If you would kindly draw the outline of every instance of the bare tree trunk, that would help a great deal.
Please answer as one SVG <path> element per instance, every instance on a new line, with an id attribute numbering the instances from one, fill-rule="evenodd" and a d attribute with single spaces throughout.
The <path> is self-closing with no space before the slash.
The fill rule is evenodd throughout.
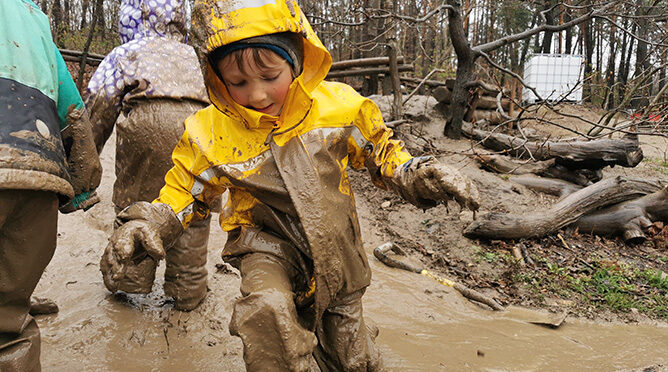
<path id="1" fill-rule="evenodd" d="M 573 52 L 572 48 L 572 43 L 573 33 L 575 29 L 573 28 L 569 28 L 565 30 L 565 53 L 568 54 L 572 54 Z M 569 22 L 571 19 L 571 10 L 567 7 L 563 16 L 565 22 Z M 571 0 L 567 0 L 566 2 L 567 6 L 571 4 Z"/>
<path id="2" fill-rule="evenodd" d="M 82 13 L 81 18 L 80 29 L 82 29 L 86 27 L 87 23 L 87 17 L 90 0 L 82 0 Z"/>
<path id="3" fill-rule="evenodd" d="M 100 36 L 103 40 L 106 36 L 106 24 L 104 16 L 104 0 L 96 0 L 96 4 L 95 11 L 97 14 L 97 25 L 99 25 L 99 30 L 100 28 L 101 34 Z"/>
<path id="4" fill-rule="evenodd" d="M 71 18 L 72 14 L 71 9 L 71 1 L 69 0 L 62 0 L 64 1 L 64 5 L 63 20 L 64 26 L 63 28 L 68 34 L 71 30 L 71 23 L 72 25 Z"/>
<path id="5" fill-rule="evenodd" d="M 583 46 L 585 51 L 584 72 L 584 77 L 585 81 L 583 85 L 583 101 L 591 101 L 592 88 L 592 82 L 588 79 L 592 76 L 593 68 L 593 59 L 594 43 L 592 35 L 593 29 L 591 20 L 587 20 L 582 24 L 581 29 L 583 40 Z M 590 5 L 592 1 L 587 0 L 585 4 Z"/>
<path id="6" fill-rule="evenodd" d="M 543 42 L 541 48 L 541 53 L 551 53 L 551 46 L 553 35 L 553 31 L 547 31 L 544 33 Z M 545 13 L 546 20 L 546 24 L 550 25 L 554 25 L 554 10 Z M 546 0 L 544 4 L 544 9 L 546 10 L 550 8 L 553 4 L 554 0 Z"/>
<path id="7" fill-rule="evenodd" d="M 606 88 L 607 92 L 605 101 L 604 108 L 609 109 L 614 108 L 615 104 L 615 96 L 613 88 L 615 79 L 615 69 L 616 49 L 616 45 L 615 28 L 612 24 L 610 30 L 609 45 L 610 47 L 608 59 L 608 64 L 606 70 Z M 614 21 L 614 15 L 613 18 Z"/>
<path id="8" fill-rule="evenodd" d="M 474 69 L 475 55 L 468 42 L 467 35 L 463 27 L 463 20 L 461 16 L 461 10 L 456 0 L 448 0 L 448 4 L 454 7 L 455 11 L 449 11 L 448 14 L 449 21 L 448 26 L 449 32 L 455 52 L 457 56 L 457 62 L 456 81 L 452 92 L 450 108 L 443 134 L 450 138 L 455 139 L 461 138 L 462 132 L 461 128 L 464 116 L 467 111 L 467 105 L 469 97 L 468 88 L 468 83 L 475 80 Z"/>
<path id="9" fill-rule="evenodd" d="M 62 46 L 62 20 L 63 22 L 62 11 L 61 0 L 54 0 L 52 7 L 52 17 L 51 17 L 53 25 L 53 32 L 56 45 Z"/>
<path id="10" fill-rule="evenodd" d="M 79 91 L 82 91 L 83 85 L 83 80 L 86 65 L 86 61 L 90 47 L 93 38 L 100 13 L 96 11 L 93 15 L 89 32 L 86 42 L 83 49 L 82 55 L 79 66 L 79 71 L 77 79 L 77 87 Z M 101 4 L 103 0 L 97 0 L 98 5 L 97 6 L 101 8 Z"/>

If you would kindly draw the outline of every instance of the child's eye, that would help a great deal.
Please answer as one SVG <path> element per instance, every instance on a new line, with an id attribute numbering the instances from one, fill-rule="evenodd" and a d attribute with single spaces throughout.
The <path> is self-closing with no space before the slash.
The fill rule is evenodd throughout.
<path id="1" fill-rule="evenodd" d="M 245 83 L 245 81 L 241 80 L 243 81 L 237 82 L 232 82 L 228 81 L 227 83 L 232 86 L 236 87 L 240 87 L 244 85 Z"/>
<path id="2" fill-rule="evenodd" d="M 272 81 L 277 79 L 280 75 L 280 73 L 275 75 L 269 76 L 265 76 L 262 78 L 266 81 Z"/>

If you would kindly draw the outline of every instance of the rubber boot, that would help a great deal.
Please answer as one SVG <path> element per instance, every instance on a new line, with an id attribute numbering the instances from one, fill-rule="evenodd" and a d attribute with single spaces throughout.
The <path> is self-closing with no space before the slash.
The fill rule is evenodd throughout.
<path id="1" fill-rule="evenodd" d="M 165 295 L 172 297 L 175 302 L 174 307 L 179 310 L 188 311 L 195 309 L 205 298 L 207 291 L 207 271 L 206 266 L 208 241 L 211 217 L 204 220 L 194 222 L 187 228 L 179 239 L 166 251 L 166 266 L 164 288 Z"/>
<path id="2" fill-rule="evenodd" d="M 5 372 L 37 372 L 41 371 L 40 358 L 40 333 L 36 323 L 30 316 L 28 324 L 20 335 L 10 334 L 4 333 L 0 334 L 0 371 Z"/>

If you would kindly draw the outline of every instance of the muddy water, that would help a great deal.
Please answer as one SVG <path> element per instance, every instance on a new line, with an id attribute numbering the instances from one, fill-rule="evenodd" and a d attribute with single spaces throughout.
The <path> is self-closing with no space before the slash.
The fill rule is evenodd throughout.
<path id="1" fill-rule="evenodd" d="M 216 269 L 225 235 L 213 225 L 208 265 L 210 293 L 202 306 L 190 313 L 176 311 L 163 300 L 160 279 L 150 296 L 113 297 L 105 290 L 98 267 L 99 258 L 111 228 L 113 208 L 110 202 L 113 179 L 113 143 L 111 138 L 102 158 L 105 171 L 100 192 L 103 202 L 84 215 L 81 211 L 59 219 L 59 246 L 36 291 L 37 295 L 54 299 L 61 308 L 58 314 L 37 318 L 42 332 L 42 363 L 44 371 L 169 371 L 243 370 L 241 341 L 228 335 L 228 327 L 233 301 L 238 294 L 239 279 L 236 274 Z M 374 259 L 370 251 L 388 238 L 378 234 L 365 217 L 371 208 L 358 196 L 357 201 L 365 243 L 373 272 L 372 284 L 365 296 L 365 313 L 380 329 L 378 342 L 389 370 L 405 371 L 470 370 L 611 370 L 635 368 L 668 363 L 668 324 L 653 325 L 599 324 L 568 318 L 562 327 L 555 330 L 527 323 L 527 314 L 516 308 L 501 314 L 482 309 L 468 302 L 452 290 L 419 275 L 387 268 Z M 162 279 L 164 263 L 156 276 Z"/>

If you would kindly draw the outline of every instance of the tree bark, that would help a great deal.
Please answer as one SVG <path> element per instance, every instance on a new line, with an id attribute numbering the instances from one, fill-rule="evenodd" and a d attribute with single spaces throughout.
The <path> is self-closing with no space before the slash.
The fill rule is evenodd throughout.
<path id="1" fill-rule="evenodd" d="M 551 233 L 576 221 L 583 216 L 600 208 L 640 197 L 655 192 L 665 186 L 659 181 L 652 181 L 636 179 L 630 179 L 618 176 L 606 179 L 584 188 L 565 197 L 544 212 L 523 213 L 518 215 L 492 212 L 484 215 L 465 228 L 464 235 L 469 238 L 492 239 L 514 239 L 540 237 Z"/>
<path id="2" fill-rule="evenodd" d="M 449 112 L 446 118 L 446 124 L 444 130 L 444 135 L 453 139 L 460 139 L 462 135 L 462 125 L 463 119 L 467 111 L 467 106 L 469 95 L 467 84 L 474 80 L 474 64 L 476 56 L 470 46 L 468 41 L 466 32 L 463 26 L 464 22 L 461 15 L 461 10 L 456 0 L 448 0 L 448 4 L 455 9 L 448 12 L 448 29 L 457 58 L 457 67 L 455 83 L 453 88 Z"/>
<path id="3" fill-rule="evenodd" d="M 572 170 L 557 164 L 555 159 L 533 162 L 517 162 L 512 160 L 505 156 L 499 155 L 477 155 L 476 160 L 480 163 L 482 167 L 491 171 L 503 174 L 511 174 L 515 175 L 530 174 L 563 180 L 581 186 L 587 186 L 602 179 L 600 170 Z"/>
<path id="4" fill-rule="evenodd" d="M 627 243 L 640 243 L 647 239 L 643 230 L 651 226 L 653 222 L 660 221 L 664 223 L 668 223 L 668 186 L 661 190 L 637 199 L 624 202 L 584 216 L 571 225 L 583 233 L 588 233 L 597 235 L 612 236 L 622 235 Z"/>
<path id="5" fill-rule="evenodd" d="M 86 63 L 87 58 L 91 43 L 93 38 L 100 13 L 96 11 L 93 15 L 89 32 L 82 54 L 79 66 L 79 71 L 76 84 L 79 91 L 81 92 L 83 88 L 83 79 L 85 71 Z M 101 7 L 102 0 L 98 0 L 98 6 Z"/>
<path id="6" fill-rule="evenodd" d="M 558 179 L 538 177 L 527 174 L 523 175 L 509 177 L 510 181 L 524 186 L 532 190 L 561 197 L 571 194 L 583 188 L 582 186 L 571 183 L 570 182 Z"/>

